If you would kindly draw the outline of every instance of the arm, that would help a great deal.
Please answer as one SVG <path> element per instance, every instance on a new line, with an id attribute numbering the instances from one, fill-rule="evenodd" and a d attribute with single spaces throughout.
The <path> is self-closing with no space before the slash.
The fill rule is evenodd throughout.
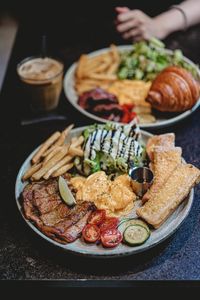
<path id="1" fill-rule="evenodd" d="M 165 12 L 154 18 L 155 22 L 159 25 L 160 23 L 163 28 L 163 32 L 166 36 L 171 33 L 175 31 L 181 30 L 183 29 L 185 25 L 185 21 L 183 15 L 179 10 L 171 8 L 169 11 Z M 198 0 L 187 0 L 178 5 L 184 12 L 186 16 L 187 20 L 187 26 L 189 27 L 198 23 L 200 23 L 200 1 Z"/>
<path id="2" fill-rule="evenodd" d="M 118 14 L 117 19 L 117 31 L 120 32 L 125 39 L 131 38 L 135 40 L 148 39 L 153 36 L 162 39 L 171 33 L 175 31 L 181 30 L 185 28 L 185 21 L 183 13 L 179 9 L 171 8 L 167 11 L 153 18 L 150 17 L 139 10 L 131 10 L 125 7 L 122 8 L 115 8 Z M 187 20 L 187 27 L 200 23 L 200 5 L 199 0 L 187 0 L 178 5 L 184 12 L 186 16 Z"/>

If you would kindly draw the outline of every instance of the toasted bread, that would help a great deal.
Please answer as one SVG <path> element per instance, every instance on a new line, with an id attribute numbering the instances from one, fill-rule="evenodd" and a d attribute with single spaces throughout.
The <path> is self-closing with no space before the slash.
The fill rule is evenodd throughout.
<path id="1" fill-rule="evenodd" d="M 181 158 L 182 150 L 180 147 L 163 148 L 162 146 L 156 146 L 154 149 L 154 160 L 153 167 L 151 166 L 153 169 L 154 177 L 154 181 L 151 187 L 150 188 L 143 197 L 142 202 L 143 200 L 143 203 L 149 200 L 154 197 L 154 194 L 159 192 L 159 190 L 172 173 L 181 162 Z"/>
<path id="2" fill-rule="evenodd" d="M 174 133 L 169 133 L 161 135 L 156 135 L 150 138 L 147 143 L 146 150 L 147 153 L 151 161 L 155 160 L 154 159 L 153 157 L 154 149 L 156 146 L 161 146 L 165 148 L 175 147 L 174 146 L 175 141 L 175 137 Z"/>
<path id="3" fill-rule="evenodd" d="M 141 207 L 137 209 L 136 214 L 150 224 L 155 228 L 160 227 L 163 222 L 167 219 L 178 206 L 187 196 L 194 185 L 200 182 L 200 170 L 190 164 L 183 164 L 178 165 L 177 167 L 159 191 L 158 193 L 154 194 L 154 197 L 147 202 Z"/>

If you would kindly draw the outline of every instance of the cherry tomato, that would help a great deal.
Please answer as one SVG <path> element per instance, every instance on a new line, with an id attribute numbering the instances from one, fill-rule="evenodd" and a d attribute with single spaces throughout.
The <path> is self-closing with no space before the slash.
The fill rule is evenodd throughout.
<path id="1" fill-rule="evenodd" d="M 105 220 L 106 216 L 106 211 L 104 210 L 99 210 L 101 209 L 94 211 L 91 215 L 88 221 L 89 224 L 93 224 L 98 226 L 99 225 Z"/>
<path id="2" fill-rule="evenodd" d="M 122 105 L 123 109 L 130 111 L 133 109 L 134 105 L 130 104 L 124 104 Z"/>
<path id="3" fill-rule="evenodd" d="M 107 217 L 104 221 L 100 226 L 100 231 L 102 232 L 109 229 L 116 229 L 119 222 L 118 218 L 114 217 Z"/>
<path id="4" fill-rule="evenodd" d="M 137 115 L 134 111 L 130 113 L 130 121 L 136 117 Z"/>
<path id="5" fill-rule="evenodd" d="M 95 225 L 91 224 L 87 224 L 83 229 L 82 234 L 84 239 L 88 242 L 93 243 L 97 241 L 100 237 L 100 229 Z"/>
<path id="6" fill-rule="evenodd" d="M 101 233 L 101 241 L 104 247 L 110 248 L 115 247 L 120 243 L 121 243 L 122 239 L 122 235 L 120 231 L 116 229 L 109 229 Z"/>
<path id="7" fill-rule="evenodd" d="M 128 123 L 129 121 L 129 113 L 125 111 L 124 110 L 123 116 L 120 121 L 123 123 Z"/>

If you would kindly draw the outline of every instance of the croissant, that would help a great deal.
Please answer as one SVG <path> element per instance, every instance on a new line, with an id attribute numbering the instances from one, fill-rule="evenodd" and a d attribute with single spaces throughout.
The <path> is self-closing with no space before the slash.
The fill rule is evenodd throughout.
<path id="1" fill-rule="evenodd" d="M 180 67 L 174 66 L 170 66 L 165 69 L 157 76 L 153 82 L 147 97 L 147 101 L 156 109 L 160 111 L 167 112 L 180 112 L 185 111 L 192 108 L 197 101 L 200 95 L 200 88 L 199 83 L 193 77 L 191 73 Z"/>

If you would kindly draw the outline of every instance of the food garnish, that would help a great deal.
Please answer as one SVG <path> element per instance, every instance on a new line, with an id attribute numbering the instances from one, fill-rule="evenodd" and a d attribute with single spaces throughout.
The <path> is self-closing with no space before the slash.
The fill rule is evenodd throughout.
<path id="1" fill-rule="evenodd" d="M 84 228 L 82 232 L 82 233 L 84 240 L 90 243 L 94 243 L 100 239 L 100 230 L 98 226 L 93 224 L 87 224 Z"/>
<path id="2" fill-rule="evenodd" d="M 108 248 L 112 248 L 115 247 L 120 244 L 123 238 L 121 232 L 115 228 L 111 228 L 106 230 L 101 233 L 101 241 L 104 247 Z"/>
<path id="3" fill-rule="evenodd" d="M 133 225 L 140 225 L 146 228 L 146 229 L 150 234 L 150 230 L 147 224 L 143 220 L 135 218 L 125 218 L 127 219 L 122 219 L 119 224 L 118 226 L 118 230 L 123 233 L 128 226 Z"/>
<path id="4" fill-rule="evenodd" d="M 62 198 L 65 202 L 67 205 L 72 206 L 76 204 L 76 201 L 69 188 L 65 179 L 61 176 L 59 176 L 58 184 L 59 188 L 59 191 Z"/>
<path id="5" fill-rule="evenodd" d="M 124 242 L 130 245 L 131 246 L 136 246 L 144 243 L 150 236 L 150 231 L 147 230 L 146 227 L 143 226 L 138 224 L 133 224 L 135 225 L 130 225 L 126 228 L 124 232 L 123 237 Z"/>
<path id="6" fill-rule="evenodd" d="M 107 217 L 100 226 L 100 231 L 103 232 L 109 229 L 116 229 L 119 223 L 119 219 L 115 217 Z"/>
<path id="7" fill-rule="evenodd" d="M 95 211 L 94 211 L 91 215 L 88 221 L 89 224 L 98 225 L 98 226 L 102 224 L 106 218 L 106 211 L 102 209 L 101 210 L 99 209 Z"/>

